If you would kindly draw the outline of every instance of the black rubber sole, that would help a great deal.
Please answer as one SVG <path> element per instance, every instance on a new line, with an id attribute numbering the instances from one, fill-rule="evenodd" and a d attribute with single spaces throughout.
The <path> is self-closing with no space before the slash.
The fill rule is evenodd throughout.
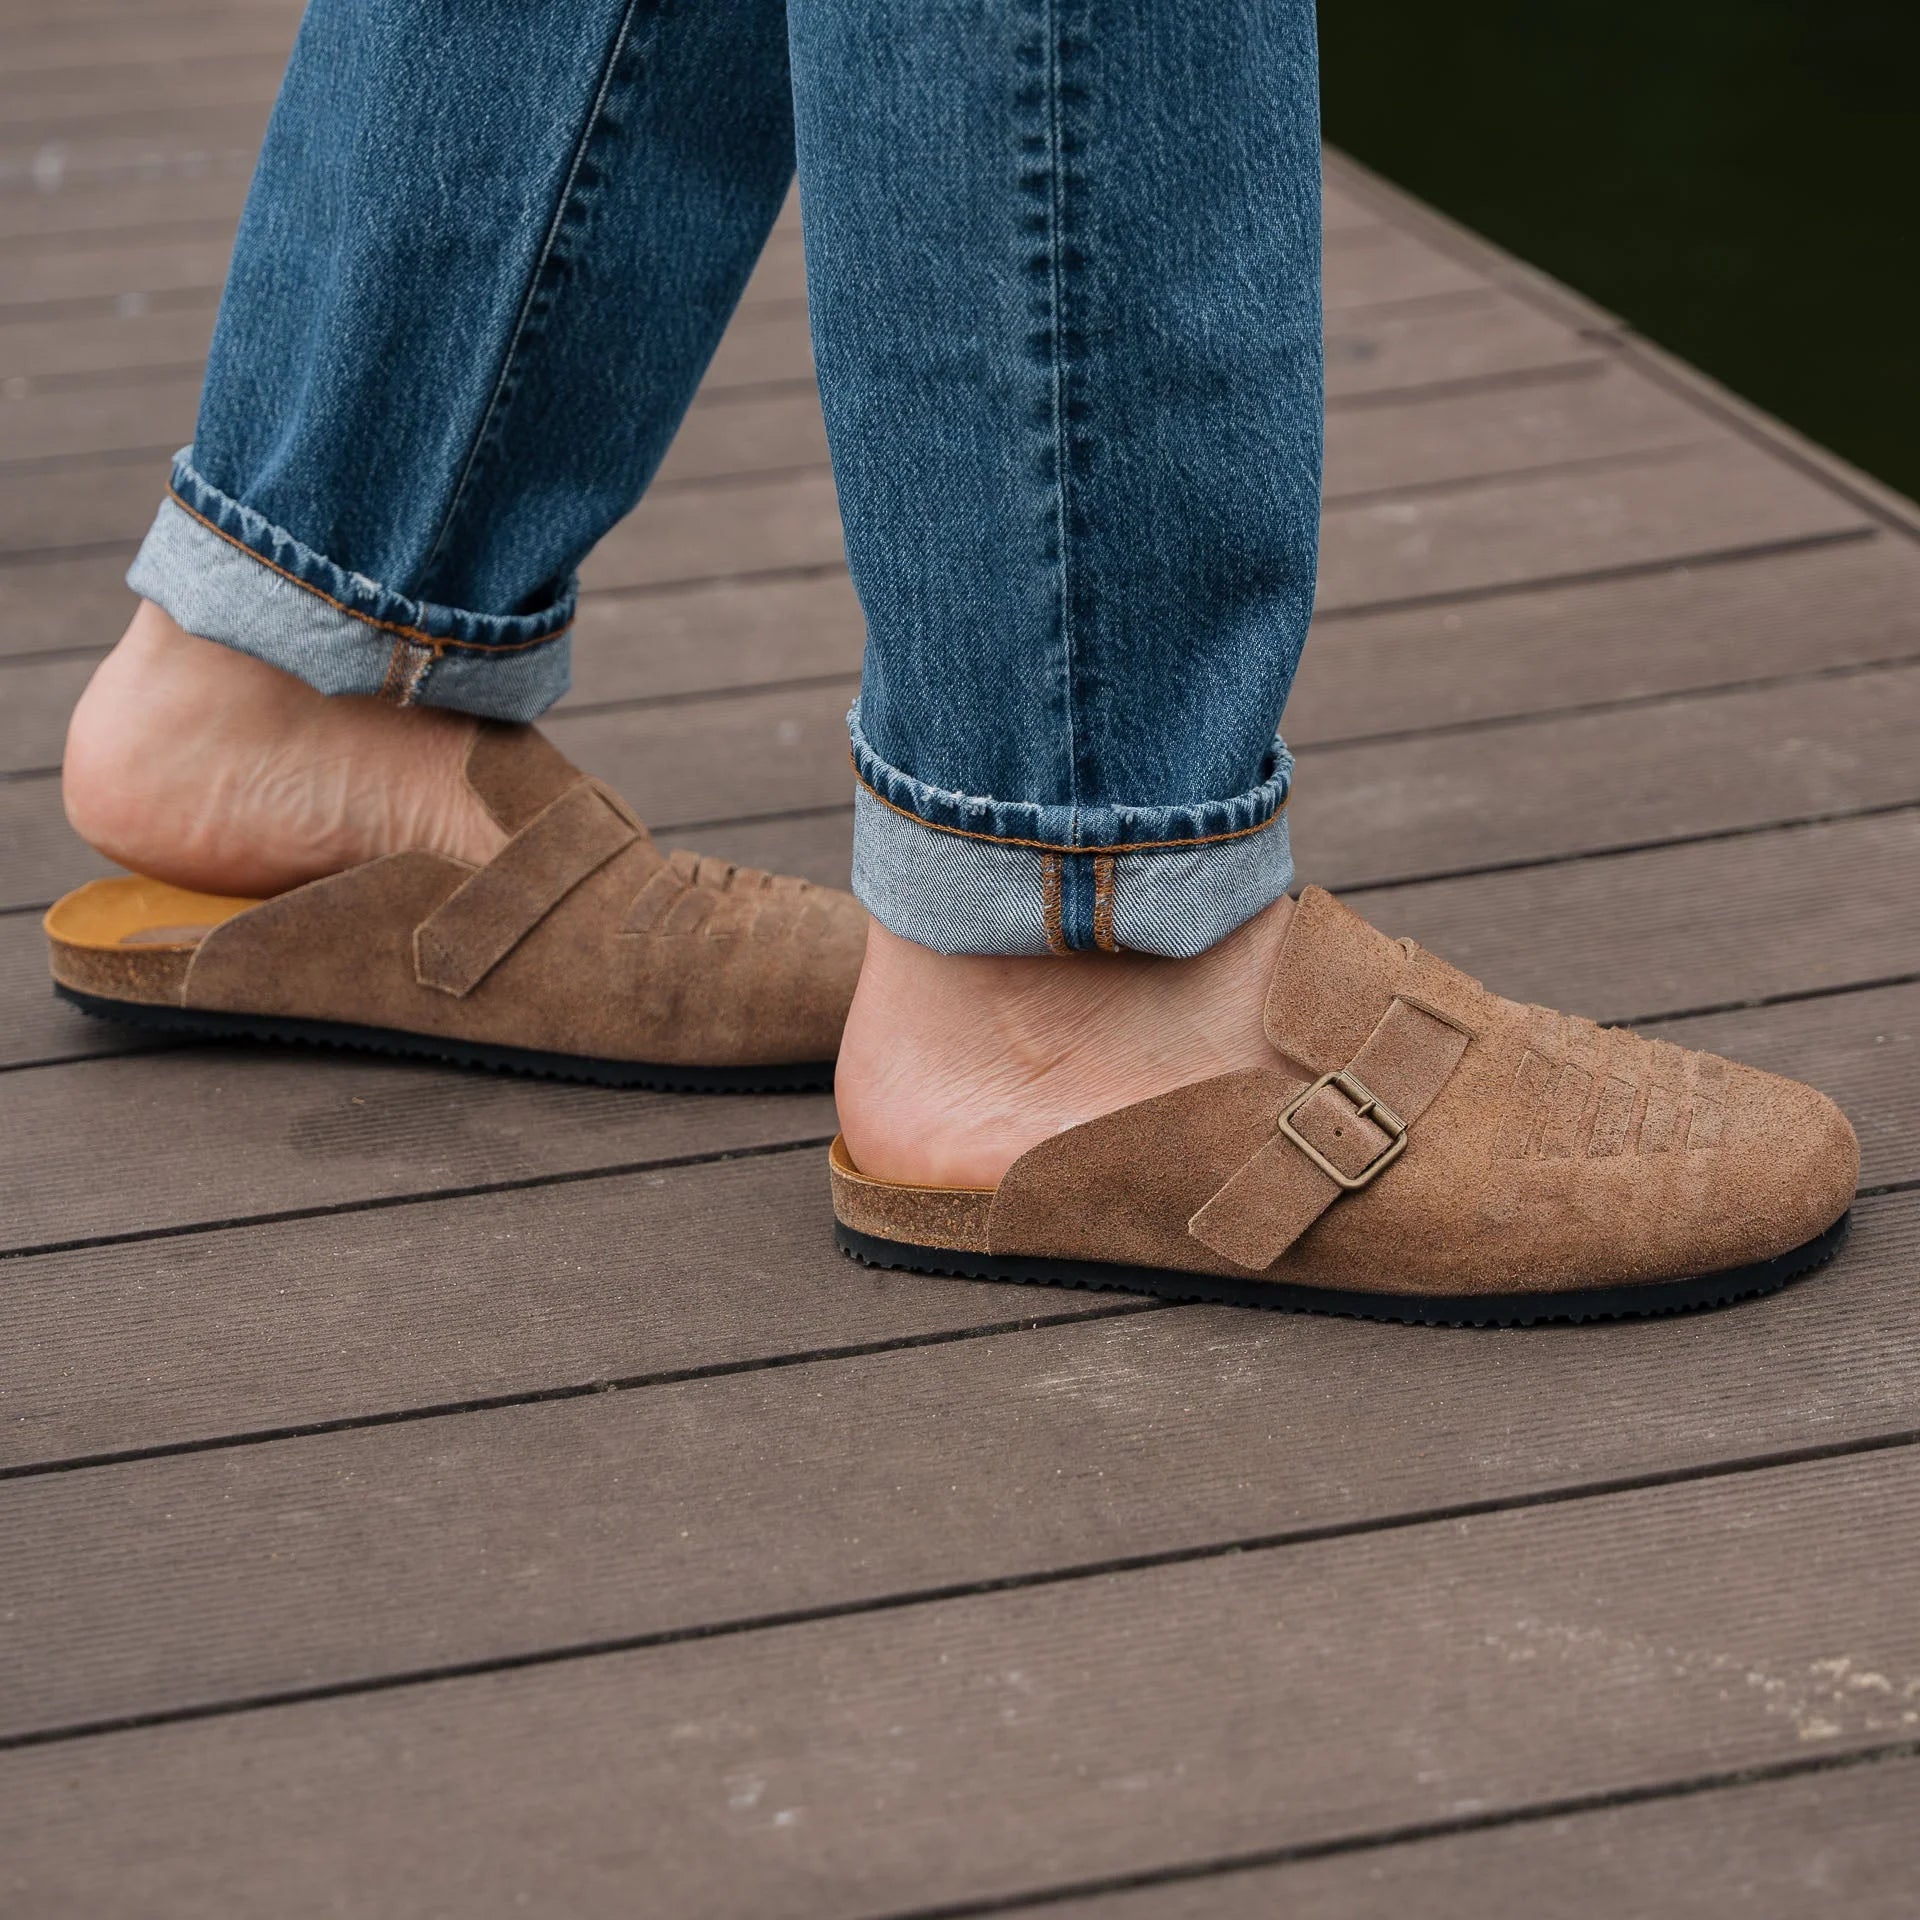
<path id="1" fill-rule="evenodd" d="M 224 1013 L 136 1003 L 88 994 L 55 982 L 54 994 L 89 1015 L 123 1024 L 200 1039 L 249 1041 L 365 1052 L 428 1060 L 467 1068 L 620 1088 L 692 1092 L 771 1092 L 831 1090 L 834 1070 L 832 1061 L 749 1067 L 703 1067 L 601 1060 L 590 1057 L 462 1041 L 339 1022 Z"/>
<path id="2" fill-rule="evenodd" d="M 891 1241 L 836 1223 L 836 1242 L 847 1256 L 867 1266 L 951 1277 L 1143 1294 L 1174 1301 L 1196 1301 L 1434 1326 L 1509 1327 L 1643 1317 L 1710 1309 L 1775 1291 L 1830 1260 L 1844 1240 L 1851 1213 L 1803 1245 L 1767 1261 L 1666 1282 L 1550 1292 L 1521 1291 L 1473 1296 L 1429 1296 L 1327 1289 L 1100 1262 L 978 1255 Z"/>

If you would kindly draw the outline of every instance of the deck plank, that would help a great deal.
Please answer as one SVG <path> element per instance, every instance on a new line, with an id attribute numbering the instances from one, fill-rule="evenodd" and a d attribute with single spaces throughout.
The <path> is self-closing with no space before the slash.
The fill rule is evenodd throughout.
<path id="1" fill-rule="evenodd" d="M 0 1248 L 52 1244 L 299 1210 L 322 1209 L 829 1137 L 834 1129 L 826 1095 L 688 1096 L 579 1087 L 341 1055 L 290 1056 L 283 1052 L 234 1046 L 95 1060 L 0 1078 L 0 1134 L 17 1144 L 0 1169 Z M 101 1167 L 139 1168 L 139 1182 L 103 1182 Z"/>
<path id="2" fill-rule="evenodd" d="M 204 237 L 203 228 L 217 225 L 230 229 L 237 221 L 250 178 L 251 164 L 235 164 L 195 179 L 114 181 L 107 183 L 65 181 L 46 190 L 0 191 L 0 261 L 10 261 L 18 250 L 34 251 L 45 245 L 102 243 L 115 238 L 139 241 L 156 231 L 183 223 L 195 240 Z"/>
<path id="3" fill-rule="evenodd" d="M 120 132 L 109 123 L 40 130 L 0 130 L 0 191 L 32 191 L 36 180 L 57 168 L 57 177 L 101 181 L 170 175 L 189 178 L 229 167 L 256 151 L 267 120 L 269 101 L 219 106 L 176 120 L 169 118 L 145 130 Z M 46 152 L 54 146 L 58 157 L 50 164 Z"/>
<path id="4" fill-rule="evenodd" d="M 538 1654 L 856 1605 L 1318 1532 L 1913 1435 L 1920 1426 L 1920 1350 L 1898 1347 L 1861 1366 L 1881 1327 L 1920 1311 L 1920 1277 L 1905 1253 L 1920 1222 L 1920 1194 L 1862 1203 L 1858 1243 L 1838 1270 L 1737 1314 L 1515 1338 L 1185 1307 L 978 1339 L 127 1463 L 0 1484 L 0 1613 L 13 1629 L 0 1653 L 0 1739 Z M 767 1284 L 831 1279 L 816 1191 L 767 1212 L 748 1194 Z M 901 1279 L 895 1297 L 927 1309 L 971 1284 Z M 861 1333 L 868 1286 L 853 1283 L 828 1340 Z M 973 1311 L 1005 1322 L 1030 1304 L 997 1287 Z M 1501 1420 L 1489 1433 L 1483 1383 L 1497 1341 Z M 1355 1391 L 1367 1378 L 1393 1382 L 1389 1397 Z"/>
<path id="5" fill-rule="evenodd" d="M 1879 1765 L 1738 1785 L 1711 1792 L 1362 1851 L 1345 1857 L 1258 1868 L 1007 1911 L 1049 1920 L 1273 1920 L 1405 1920 L 1574 1920 L 1657 1914 L 1664 1920 L 1802 1920 L 1823 1910 L 1858 1920 L 1907 1920 L 1913 1899 L 1913 1808 L 1920 1803 L 1920 1760 L 1895 1758 Z"/>
<path id="6" fill-rule="evenodd" d="M 1028 1321 L 1115 1313 L 1117 1297 L 1040 1295 L 1028 1287 L 942 1284 L 855 1267 L 836 1252 L 817 1210 L 826 1177 L 820 1148 L 807 1148 L 343 1214 L 30 1256 L 9 1263 L 9 1349 L 18 1356 L 0 1390 L 0 1470 L 9 1474 L 82 1458 L 211 1443 L 235 1435 L 393 1418 L 423 1407 L 453 1408 L 708 1370 L 751 1368 L 794 1356 L 871 1348 Z"/>
<path id="7" fill-rule="evenodd" d="M 654 1905 L 692 1920 L 889 1914 L 1407 1826 L 1459 1811 L 1667 1785 L 1703 1775 L 1873 1749 L 1904 1736 L 1902 1691 L 1920 1668 L 1920 1616 L 1910 1603 L 1920 1519 L 1920 1455 L 1900 1449 L 942 1602 L 164 1727 L 0 1756 L 0 1857 L 17 1899 L 162 1916 L 229 1907 L 291 1915 L 359 1906 L 392 1913 L 628 1912 L 641 1871 Z M 1846 1685 L 1851 1672 L 1882 1675 L 1892 1697 Z"/>

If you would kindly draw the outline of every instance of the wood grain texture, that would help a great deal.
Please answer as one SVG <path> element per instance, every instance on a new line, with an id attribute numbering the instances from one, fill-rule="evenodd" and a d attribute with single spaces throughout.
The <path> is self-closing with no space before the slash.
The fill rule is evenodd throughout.
<path id="1" fill-rule="evenodd" d="M 71 245 L 11 250 L 0 264 L 0 319 L 32 319 L 34 308 L 53 303 L 69 309 L 87 301 L 100 302 L 110 311 L 114 303 L 134 296 L 193 289 L 217 289 L 224 283 L 231 241 L 225 232 L 198 237 L 174 232 L 137 244 L 118 238 L 88 248 Z"/>
<path id="2" fill-rule="evenodd" d="M 113 41 L 108 38 L 103 58 L 73 66 L 11 66 L 0 78 L 0 132 L 110 125 L 124 131 L 133 117 L 148 125 L 174 121 L 216 106 L 269 104 L 276 94 L 286 62 L 286 48 L 161 54 L 139 63 L 116 59 Z"/>
<path id="3" fill-rule="evenodd" d="M 49 188 L 26 191 L 0 191 L 0 262 L 13 257 L 14 248 L 34 249 L 47 244 L 94 245 L 112 235 L 137 242 L 174 223 L 184 223 L 196 239 L 205 237 L 200 229 L 209 223 L 236 224 L 251 172 L 251 155 L 240 155 L 237 162 L 196 178 L 96 182 L 62 179 Z M 17 55 L 17 45 L 9 45 L 10 66 Z"/>
<path id="4" fill-rule="evenodd" d="M 38 559 L 29 564 L 0 565 L 0 659 L 78 648 L 96 652 L 119 636 L 134 608 L 135 600 L 125 585 L 126 555 L 109 554 L 73 559 Z"/>
<path id="5" fill-rule="evenodd" d="M 1375 894 L 1353 891 L 1348 900 L 1397 934 L 1408 934 L 1510 997 L 1563 1007 L 1609 1023 L 1822 991 L 1920 972 L 1920 808 L 1896 813 L 1402 887 Z"/>
<path id="6" fill-rule="evenodd" d="M 200 384 L 196 374 L 173 374 L 130 385 L 98 384 L 26 393 L 0 400 L 0 445 L 7 468 L 31 463 L 43 469 L 55 461 L 100 463 L 132 449 L 167 454 L 192 438 Z M 154 495 L 164 483 L 166 468 L 162 465 L 155 476 Z"/>
<path id="7" fill-rule="evenodd" d="M 324 1208 L 824 1137 L 834 1130 L 827 1096 L 690 1096 L 598 1089 L 344 1055 L 236 1048 L 197 1048 L 0 1076 L 0 1133 L 11 1145 L 0 1171 L 0 1249 L 54 1243 L 301 1209 Z"/>
<path id="8" fill-rule="evenodd" d="M 170 9 L 154 6 L 91 13 L 78 5 L 55 19 L 16 24 L 9 40 L 8 69 L 18 79 L 67 86 L 105 56 L 116 69 L 139 72 L 154 63 L 245 54 L 263 60 L 282 57 L 291 46 L 298 19 L 297 10 L 278 4 L 250 9 L 228 10 L 205 7 Z M 252 146 L 241 149 L 250 164 Z"/>
<path id="9" fill-rule="evenodd" d="M 1606 367 L 1553 379 L 1531 380 L 1331 413 L 1327 423 L 1324 486 L 1328 504 L 1343 504 L 1367 495 L 1443 486 L 1498 475 L 1605 461 L 1627 454 L 1698 445 L 1721 438 L 1720 433 L 1652 384 Z"/>
<path id="10" fill-rule="evenodd" d="M 0 561 L 17 555 L 114 546 L 124 549 L 128 560 L 151 524 L 167 485 L 170 453 L 155 448 L 75 465 L 0 467 Z"/>
<path id="11" fill-rule="evenodd" d="M 114 1466 L 0 1484 L 0 1613 L 13 1629 L 0 1653 L 0 1738 L 599 1644 L 1258 1541 L 1920 1431 L 1920 1352 L 1896 1350 L 1861 1368 L 1877 1327 L 1920 1310 L 1920 1279 L 1906 1259 L 1920 1196 L 1864 1207 L 1859 1246 L 1806 1287 L 1726 1314 L 1510 1340 L 1499 1351 L 1500 1428 L 1487 1431 L 1488 1336 L 1193 1307 Z M 818 1179 L 740 1238 L 787 1252 L 809 1280 L 833 1258 Z M 1019 1315 L 1007 1291 L 900 1278 L 906 1301 L 958 1292 L 985 1319 Z M 866 1286 L 854 1285 L 826 1341 L 865 1339 Z"/>
<path id="12" fill-rule="evenodd" d="M 215 307 L 211 296 L 191 291 L 174 297 L 180 303 L 155 311 L 134 310 L 110 316 L 67 319 L 16 319 L 0 328 L 0 382 L 38 383 L 136 371 L 176 376 L 197 373 L 211 336 Z"/>
<path id="13" fill-rule="evenodd" d="M 1920 1615 L 1909 1601 L 1920 1525 L 1920 1456 L 1902 1449 L 834 1620 L 149 1730 L 0 1757 L 0 1874 L 16 1902 L 100 1914 L 378 1910 L 385 1914 L 630 1911 L 639 1886 L 654 1909 L 697 1919 L 884 1915 L 1361 1834 L 1481 1808 L 1634 1788 L 1862 1749 L 1903 1736 L 1920 1659 Z M 1887 1691 L 1848 1685 L 1852 1674 L 1881 1676 Z"/>
<path id="14" fill-rule="evenodd" d="M 1541 717 L 1467 734 L 1302 751 L 1293 828 L 1304 873 L 1340 888 L 1496 861 L 1551 858 L 1685 835 L 1796 820 L 1825 812 L 1920 801 L 1920 773 L 1908 748 L 1920 718 L 1920 667 L 1904 665 L 1784 686 L 1691 695 L 1620 710 Z M 754 764 L 757 802 L 768 810 L 829 805 L 844 799 L 843 687 L 837 684 L 640 710 L 554 717 L 549 728 L 566 750 L 628 792 L 644 815 L 664 822 L 721 815 L 725 790 L 702 767 Z M 1769 752 L 1768 779 L 1752 779 L 1753 755 Z"/>
<path id="15" fill-rule="evenodd" d="M 1911 1909 L 1916 1857 L 1914 1810 L 1920 1803 L 1920 1761 L 1899 1758 L 1883 1764 L 1741 1786 L 1361 1852 L 1351 1857 L 1299 1862 L 1009 1911 L 1061 1920 L 1339 1920 L 1610 1920 L 1657 1915 L 1663 1920 L 1805 1920 L 1809 1914 L 1847 1914 L 1851 1920 L 1905 1920 Z"/>
<path id="16" fill-rule="evenodd" d="M 1908 665 L 1791 685 L 1683 696 L 1643 706 L 1514 722 L 1470 734 L 1426 736 L 1303 752 L 1293 808 L 1295 852 L 1301 876 L 1340 889 L 1749 828 L 1920 800 L 1920 764 L 1910 751 L 1920 703 L 1920 668 Z"/>
<path id="17" fill-rule="evenodd" d="M 1323 248 L 1323 305 L 1329 313 L 1384 306 L 1405 307 L 1479 291 L 1487 285 L 1483 276 L 1450 255 L 1394 225 L 1380 224 L 1344 234 Z"/>
<path id="18" fill-rule="evenodd" d="M 1450 604 L 1322 618 L 1314 627 L 1282 725 L 1296 742 L 1418 731 L 1564 707 L 1643 699 L 1728 684 L 1909 658 L 1920 652 L 1920 552 L 1901 540 L 1881 538 L 1762 553 L 1721 564 L 1672 566 L 1637 576 L 1603 578 Z"/>
<path id="19" fill-rule="evenodd" d="M 1326 388 L 1331 410 L 1374 403 L 1383 395 L 1436 385 L 1462 385 L 1523 373 L 1599 367 L 1604 362 L 1601 346 L 1510 296 L 1490 290 L 1427 308 L 1378 307 L 1330 314 L 1325 334 Z"/>
<path id="20" fill-rule="evenodd" d="M 1332 506 L 1324 516 L 1317 604 L 1322 612 L 1463 594 L 1604 570 L 1618 571 L 1860 528 L 1867 524 L 1858 510 L 1743 444 L 1715 443 L 1698 448 L 1650 455 L 1601 470 L 1496 479 L 1431 494 Z"/>
<path id="21" fill-rule="evenodd" d="M 189 178 L 251 161 L 265 127 L 270 101 L 226 104 L 179 119 L 168 118 L 149 127 L 120 132 L 109 124 L 89 126 L 83 123 L 47 130 L 0 129 L 0 191 L 31 191 L 41 178 L 107 181 L 170 175 Z"/>
<path id="22" fill-rule="evenodd" d="M 831 1245 L 823 1150 L 811 1146 L 762 1156 L 45 1255 L 9 1262 L 4 1322 L 9 1356 L 0 1389 L 0 1467 L 8 1471 L 79 1457 L 200 1444 L 232 1435 L 397 1416 L 413 1409 L 540 1394 L 935 1336 L 1033 1319 L 1116 1312 L 1117 1297 L 1040 1294 L 1031 1288 L 945 1284 L 853 1266 Z"/>

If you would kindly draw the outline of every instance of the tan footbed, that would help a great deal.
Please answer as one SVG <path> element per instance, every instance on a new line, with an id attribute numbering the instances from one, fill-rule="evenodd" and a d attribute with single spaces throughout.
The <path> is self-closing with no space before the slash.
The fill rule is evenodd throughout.
<path id="1" fill-rule="evenodd" d="M 842 1138 L 836 1135 L 828 1155 L 836 1218 L 855 1230 L 892 1241 L 980 1254 L 988 1252 L 987 1222 L 994 1197 L 993 1189 L 945 1188 L 900 1185 L 871 1179 L 854 1166 Z"/>
<path id="2" fill-rule="evenodd" d="M 252 899 L 197 893 L 136 874 L 94 881 L 64 896 L 44 916 L 53 977 L 66 987 L 98 997 L 158 1006 L 179 1006 L 193 951 L 209 931 L 260 904 Z"/>
<path id="3" fill-rule="evenodd" d="M 1858 1143 L 1844 1115 L 1816 1090 L 1708 1055 L 1499 997 L 1412 943 L 1387 939 L 1318 888 L 1301 894 L 1265 1001 L 1271 1064 L 1178 1088 L 1040 1141 L 991 1192 L 888 1184 L 860 1172 L 840 1140 L 829 1153 L 833 1204 L 842 1226 L 903 1248 L 1002 1259 L 1111 1265 L 1334 1292 L 1449 1298 L 1645 1286 L 1772 1262 L 1816 1240 L 1846 1214 L 1858 1174 Z M 1346 1071 L 1387 1115 L 1317 1078 Z"/>
<path id="4" fill-rule="evenodd" d="M 420 849 L 385 856 L 261 901 L 196 893 L 138 875 L 92 882 L 63 897 L 45 916 L 51 973 L 59 985 L 102 1001 L 279 1022 L 322 1023 L 580 1060 L 715 1069 L 809 1066 L 833 1060 L 865 946 L 865 912 L 844 892 L 680 851 L 664 854 L 620 797 L 570 764 L 535 728 L 483 723 L 466 767 L 471 787 L 509 838 L 482 868 Z"/>

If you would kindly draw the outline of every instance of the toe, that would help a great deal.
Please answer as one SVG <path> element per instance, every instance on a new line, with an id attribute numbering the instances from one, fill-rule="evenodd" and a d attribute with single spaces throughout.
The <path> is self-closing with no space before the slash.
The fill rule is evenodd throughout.
<path id="1" fill-rule="evenodd" d="M 1756 1258 L 1770 1258 L 1804 1244 L 1833 1225 L 1851 1206 L 1859 1173 L 1859 1143 L 1850 1122 L 1833 1101 L 1809 1085 L 1738 1066 L 1731 1071 L 1722 1200 L 1744 1214 Z"/>

